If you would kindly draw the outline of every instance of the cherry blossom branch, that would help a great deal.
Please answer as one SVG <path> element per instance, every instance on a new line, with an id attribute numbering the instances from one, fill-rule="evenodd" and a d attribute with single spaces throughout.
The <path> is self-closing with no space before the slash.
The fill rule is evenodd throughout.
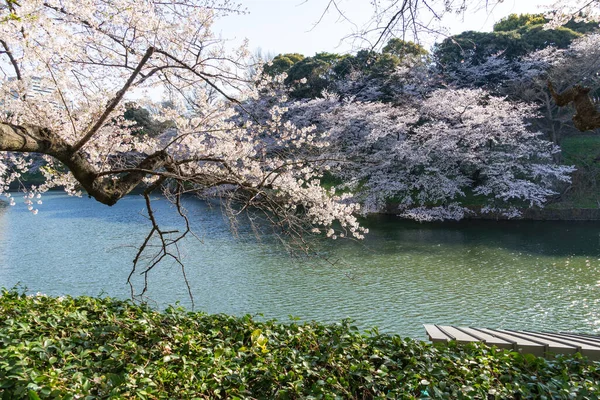
<path id="1" fill-rule="evenodd" d="M 165 172 L 142 168 L 141 165 L 137 167 L 131 167 L 119 169 L 113 169 L 97 173 L 96 176 L 101 177 L 109 175 L 115 175 L 125 173 L 137 173 L 165 177 L 178 179 L 187 178 L 180 175 L 169 172 Z M 228 166 L 226 161 L 220 158 L 206 157 L 195 157 L 197 158 L 174 161 L 170 163 L 175 166 L 179 166 L 185 164 L 195 162 L 210 162 L 223 165 L 230 173 L 233 173 L 232 169 Z"/>
<path id="2" fill-rule="evenodd" d="M 39 167 L 31 162 L 39 153 L 47 164 L 42 170 L 46 182 L 33 190 L 40 192 L 61 185 L 70 193 L 80 188 L 101 203 L 111 206 L 141 184 L 150 184 L 145 194 L 151 227 L 135 257 L 132 275 L 141 271 L 144 276 L 142 295 L 146 293 L 149 272 L 160 262 L 170 260 L 179 264 L 187 285 L 187 277 L 177 245 L 192 231 L 181 202 L 181 196 L 192 191 L 202 198 L 217 197 L 240 213 L 261 213 L 274 222 L 276 231 L 302 235 L 308 227 L 317 226 L 332 231 L 335 223 L 361 237 L 363 233 L 354 213 L 359 208 L 345 195 L 340 197 L 316 183 L 323 169 L 313 155 L 318 148 L 320 157 L 327 157 L 327 133 L 314 134 L 312 126 L 300 128 L 285 122 L 281 103 L 258 105 L 260 111 L 269 115 L 265 123 L 261 114 L 247 111 L 252 105 L 247 99 L 241 105 L 237 98 L 255 99 L 260 93 L 260 86 L 241 87 L 245 82 L 231 66 L 240 65 L 246 51 L 244 47 L 231 56 L 209 29 L 215 18 L 215 3 L 210 0 L 149 1 L 140 3 L 134 0 L 111 1 L 43 0 L 39 2 L 23 2 L 20 11 L 28 17 L 3 26 L 6 36 L 0 44 L 0 52 L 9 71 L 17 65 L 19 75 L 37 77 L 32 81 L 16 82 L 6 77 L 2 90 L 3 113 L 0 122 L 0 150 L 9 153 L 0 163 L 0 189 L 19 179 L 18 174 Z M 175 126 L 174 130 L 158 136 L 138 134 L 119 112 L 126 94 L 134 88 L 152 89 L 160 85 L 172 100 L 173 110 L 164 110 L 159 127 Z M 176 232 L 159 226 L 149 195 L 161 189 L 184 221 L 185 227 Z M 106 91 L 114 82 L 119 82 L 114 92 Z"/>
<path id="3" fill-rule="evenodd" d="M 131 192 L 151 171 L 155 174 L 164 166 L 173 162 L 171 157 L 164 151 L 159 151 L 149 155 L 140 161 L 136 167 L 123 170 L 126 174 L 117 178 L 117 180 L 109 180 L 99 179 L 105 174 L 99 174 L 84 156 L 75 152 L 65 141 L 48 129 L 32 125 L 16 125 L 5 123 L 0 123 L 0 151 L 29 152 L 45 154 L 52 156 L 64 164 L 83 187 L 90 195 L 100 202 L 107 205 L 113 205 L 125 195 Z"/>
<path id="4" fill-rule="evenodd" d="M 598 2 L 598 0 L 590 0 L 589 2 L 581 6 L 579 9 L 572 13 L 573 16 L 576 16 L 583 12 L 583 10 L 584 10 L 591 5 Z"/>
<path id="5" fill-rule="evenodd" d="M 73 134 L 76 135 L 77 131 L 72 113 L 63 92 L 60 88 L 57 80 L 50 66 L 46 62 L 46 66 L 52 79 L 52 80 L 57 88 L 57 91 L 60 97 L 63 106 L 66 112 L 70 122 Z"/>
<path id="6" fill-rule="evenodd" d="M 109 38 L 116 43 L 122 46 L 133 54 L 138 54 L 133 48 L 129 47 L 118 37 L 102 29 L 98 26 L 93 24 L 87 20 L 80 18 L 72 13 L 68 12 L 64 7 L 60 7 L 54 6 L 44 1 L 43 6 L 56 12 L 75 19 L 84 26 L 92 30 L 94 30 L 104 35 Z"/>
<path id="7" fill-rule="evenodd" d="M 117 92 L 115 96 L 107 105 L 104 112 L 96 122 L 76 145 L 72 149 L 73 152 L 78 152 L 94 135 L 103 125 L 112 112 L 120 102 L 127 91 L 131 86 L 143 67 L 147 62 L 155 51 L 155 47 L 149 47 L 136 68 L 130 76 L 123 87 Z"/>

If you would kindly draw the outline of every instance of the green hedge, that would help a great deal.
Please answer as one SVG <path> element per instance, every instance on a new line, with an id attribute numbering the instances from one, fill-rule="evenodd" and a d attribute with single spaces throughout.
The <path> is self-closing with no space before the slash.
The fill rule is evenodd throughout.
<path id="1" fill-rule="evenodd" d="M 340 399 L 407 398 L 491 399 L 498 398 L 598 398 L 600 394 L 600 364 L 590 363 L 579 357 L 559 357 L 551 361 L 488 348 L 484 346 L 437 346 L 376 332 L 362 334 L 347 321 L 338 324 L 257 322 L 248 316 L 239 318 L 223 315 L 209 315 L 170 308 L 161 313 L 129 302 L 107 298 L 27 296 L 14 290 L 3 290 L 0 299 L 0 395 L 1 399 L 76 398 L 179 398 L 184 399 L 223 398 Z"/>

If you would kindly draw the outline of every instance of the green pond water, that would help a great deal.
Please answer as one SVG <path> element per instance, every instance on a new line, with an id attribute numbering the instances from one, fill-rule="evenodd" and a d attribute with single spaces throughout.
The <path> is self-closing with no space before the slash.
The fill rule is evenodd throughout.
<path id="1" fill-rule="evenodd" d="M 237 235 L 233 235 L 218 208 L 190 199 L 185 202 L 198 239 L 187 240 L 180 248 L 195 301 L 195 310 L 212 313 L 245 314 L 262 314 L 261 318 L 275 318 L 284 322 L 291 316 L 306 320 L 334 322 L 350 317 L 362 330 L 377 326 L 380 331 L 424 339 L 423 323 L 453 324 L 484 327 L 562 331 L 600 332 L 600 222 L 583 222 L 473 221 L 420 224 L 389 217 L 370 218 L 364 222 L 371 231 L 365 241 L 323 240 L 318 257 L 309 260 L 290 257 L 269 234 L 259 240 L 245 224 L 240 225 Z M 149 229 L 141 196 L 129 196 L 113 207 L 106 207 L 91 199 L 69 197 L 61 193 L 44 194 L 38 215 L 30 214 L 17 195 L 17 205 L 0 207 L 0 286 L 10 288 L 19 283 L 29 291 L 57 295 L 106 295 L 128 299 L 130 291 L 126 281 L 138 246 Z M 178 302 L 189 308 L 191 304 L 178 264 L 166 262 L 150 273 L 147 301 L 159 308 Z M 180 227 L 181 222 L 167 202 L 157 199 L 154 204 L 163 226 Z M 142 281 L 138 277 L 135 282 L 139 290 Z"/>

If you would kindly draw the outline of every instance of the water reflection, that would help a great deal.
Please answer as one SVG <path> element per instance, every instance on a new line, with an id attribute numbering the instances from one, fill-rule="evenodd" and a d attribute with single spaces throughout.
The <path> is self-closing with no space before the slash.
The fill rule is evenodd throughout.
<path id="1" fill-rule="evenodd" d="M 598 223 L 516 222 L 494 222 L 478 221 L 437 224 L 419 224 L 381 216 L 365 221 L 372 231 L 364 242 L 326 241 L 320 258 L 309 260 L 291 258 L 268 236 L 257 242 L 251 230 L 242 225 L 237 237 L 232 235 L 218 208 L 190 200 L 186 202 L 196 232 L 202 241 L 188 240 L 182 248 L 197 307 L 204 311 L 236 314 L 261 313 L 266 317 L 287 320 L 288 315 L 328 322 L 351 317 L 363 328 L 377 327 L 406 336 L 424 338 L 423 323 L 435 323 L 533 329 L 600 332 L 600 251 Z M 150 227 L 142 212 L 144 204 L 139 196 L 129 196 L 110 209 L 88 198 L 78 199 L 55 193 L 45 196 L 43 207 L 35 217 L 23 207 L 0 208 L 0 286 L 10 287 L 20 282 L 31 290 L 53 294 L 129 296 L 129 290 L 125 283 L 135 251 Z M 151 273 L 149 297 L 159 307 L 178 301 L 190 306 L 179 266 L 166 263 Z M 157 215 L 168 226 L 177 227 L 180 221 L 168 203 L 156 201 Z"/>
<path id="2" fill-rule="evenodd" d="M 446 246 L 454 245 L 463 247 L 482 244 L 488 247 L 501 247 L 521 252 L 561 256 L 598 254 L 600 247 L 600 222 L 576 221 L 484 221 L 480 220 L 421 224 L 416 222 L 403 221 L 393 216 L 379 216 L 367 220 L 365 225 L 375 227 L 377 231 L 375 235 L 371 235 L 369 239 L 379 241 L 381 236 L 385 240 L 395 241 L 404 244 L 413 243 L 418 246 L 424 243 L 436 245 L 442 243 Z"/>

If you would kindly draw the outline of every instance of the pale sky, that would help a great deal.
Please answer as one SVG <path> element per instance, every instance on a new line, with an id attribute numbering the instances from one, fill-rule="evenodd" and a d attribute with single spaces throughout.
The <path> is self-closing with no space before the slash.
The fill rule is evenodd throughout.
<path id="1" fill-rule="evenodd" d="M 254 50 L 260 48 L 263 53 L 279 54 L 295 52 L 310 56 L 323 51 L 342 53 L 353 51 L 353 44 L 342 39 L 352 32 L 352 25 L 346 21 L 341 21 L 337 12 L 330 12 L 315 26 L 327 6 L 328 0 L 241 0 L 242 5 L 247 8 L 250 14 L 230 16 L 218 21 L 214 27 L 214 31 L 226 39 L 231 39 L 233 44 L 241 43 L 244 38 L 249 39 L 249 49 Z M 475 14 L 468 12 L 462 21 L 461 18 L 445 19 L 445 24 L 453 35 L 467 30 L 490 31 L 494 23 L 512 13 L 532 13 L 544 11 L 557 0 L 505 0 L 492 10 L 483 10 Z M 369 0 L 337 0 L 349 19 L 361 27 L 370 16 L 372 11 Z M 423 43 L 428 47 L 433 43 L 433 39 L 424 39 L 429 43 Z"/>

